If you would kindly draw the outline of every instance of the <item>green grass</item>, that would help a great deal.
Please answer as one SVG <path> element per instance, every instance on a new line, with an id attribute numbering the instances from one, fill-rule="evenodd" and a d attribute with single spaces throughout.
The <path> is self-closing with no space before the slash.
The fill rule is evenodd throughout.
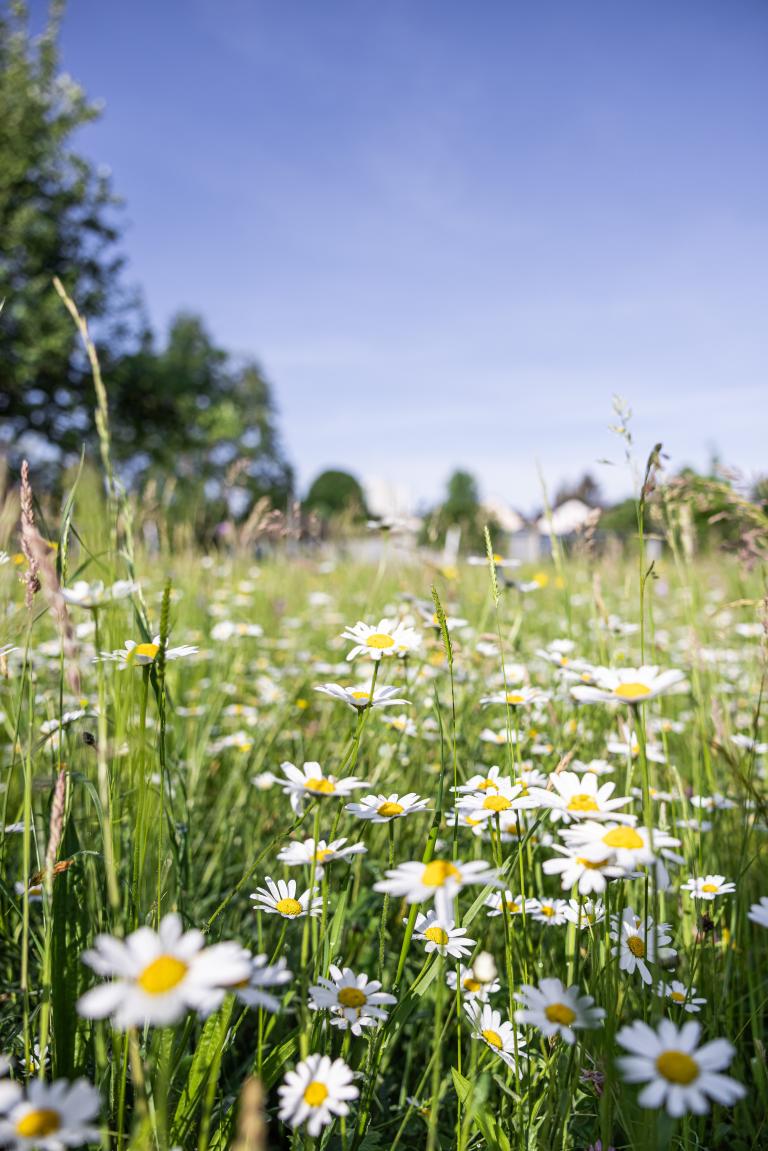
<path id="1" fill-rule="evenodd" d="M 639 626 L 641 597 L 637 563 L 558 560 L 540 591 L 497 590 L 487 569 L 464 566 L 452 578 L 393 548 L 377 568 L 326 562 L 280 549 L 258 564 L 250 556 L 166 551 L 131 558 L 143 593 L 96 612 L 70 607 L 78 653 L 65 658 L 42 591 L 28 613 L 14 562 L 0 569 L 5 641 L 16 643 L 0 683 L 3 718 L 0 842 L 0 1049 L 15 1058 L 14 1077 L 88 1078 L 102 1093 L 103 1145 L 119 1148 L 259 1146 L 237 1131 L 240 1091 L 252 1076 L 264 1084 L 269 1146 L 311 1145 L 310 1137 L 277 1121 L 277 1090 L 286 1072 L 310 1052 L 341 1056 L 361 1076 L 349 1118 L 326 1129 L 316 1142 L 333 1148 L 586 1148 L 598 1139 L 617 1148 L 760 1148 L 768 1143 L 765 1050 L 768 930 L 748 921 L 747 911 L 768 889 L 764 848 L 766 829 L 765 759 L 731 741 L 734 733 L 766 739 L 761 707 L 766 663 L 764 636 L 742 633 L 759 619 L 762 577 L 722 558 L 691 562 L 670 546 L 644 586 L 644 662 L 685 670 L 691 690 L 654 699 L 637 712 L 646 726 L 662 718 L 663 763 L 649 762 L 647 783 L 671 798 L 649 801 L 641 754 L 630 763 L 605 749 L 630 717 L 630 707 L 577 705 L 552 666 L 535 654 L 554 639 L 573 639 L 575 656 L 609 667 L 641 664 L 641 633 L 606 627 L 609 615 Z M 408 935 L 409 905 L 374 891 L 390 860 L 485 859 L 526 897 L 570 898 L 542 868 L 558 830 L 545 813 L 529 814 L 523 844 L 483 840 L 446 822 L 454 784 L 495 763 L 514 778 L 526 760 L 547 774 L 568 756 L 610 759 L 620 796 L 628 773 L 639 823 L 675 831 L 678 819 L 696 817 L 689 795 L 725 794 L 735 806 L 707 814 L 712 830 L 678 829 L 683 865 L 670 864 L 671 889 L 663 892 L 645 875 L 610 883 L 606 897 L 612 913 L 630 905 L 671 924 L 677 959 L 669 969 L 652 966 L 653 988 L 619 970 L 603 924 L 582 933 L 509 915 L 487 918 L 483 888 L 466 888 L 458 902 L 462 926 L 496 961 L 501 987 L 491 1002 L 507 1019 L 520 984 L 554 976 L 579 986 L 607 1011 L 604 1027 L 580 1032 L 574 1047 L 530 1029 L 521 1079 L 477 1039 L 445 977 L 456 961 L 429 956 Z M 100 980 L 79 958 L 101 931 L 122 937 L 174 910 L 213 942 L 236 940 L 253 952 L 284 956 L 293 974 L 277 1015 L 245 1008 L 232 994 L 207 1021 L 191 1013 L 174 1026 L 119 1032 L 77 1014 L 76 999 Z M 638 1088 L 623 1082 L 616 1063 L 618 1027 L 640 1018 L 654 1025 L 663 1017 L 699 1020 L 705 1040 L 724 1037 L 737 1048 L 729 1074 L 750 1088 L 738 1105 L 676 1120 L 637 1105 Z M 321 682 L 369 682 L 371 660 L 340 668 L 351 645 L 338 637 L 345 626 L 411 611 L 424 641 L 417 655 L 382 661 L 377 683 L 402 687 L 416 734 L 389 726 L 378 709 L 361 718 L 312 689 Z M 278 787 L 262 789 L 252 780 L 286 762 L 319 761 L 326 773 L 359 776 L 376 792 L 417 792 L 431 808 L 388 827 L 355 820 L 335 797 L 307 804 L 300 820 Z M 328 865 L 322 885 L 323 917 L 290 921 L 255 912 L 248 895 L 269 875 L 308 885 L 310 868 L 286 868 L 275 859 L 282 846 L 315 833 L 365 844 L 367 853 Z M 353 1038 L 307 1007 L 307 988 L 335 962 L 377 979 L 398 998 L 384 1025 Z M 75 494 L 65 580 L 127 577 L 125 551 L 110 550 L 110 526 L 81 507 Z M 96 627 L 101 651 L 170 634 L 170 645 L 197 644 L 199 655 L 145 669 L 92 662 Z M 480 696 L 518 681 L 517 664 L 550 698 L 525 710 L 480 707 Z M 653 993 L 661 976 L 692 984 L 707 1001 L 700 1014 L 688 1016 Z M 690 876 L 719 872 L 736 883 L 735 893 L 701 905 L 679 888 Z M 67 784 L 56 875 L 45 869 L 53 794 L 62 770 Z M 211 630 L 221 620 L 261 625 L 264 636 L 213 640 Z M 432 584 L 449 626 L 424 623 L 406 596 L 432 603 Z M 495 746 L 480 739 L 484 728 L 520 733 L 517 745 Z M 47 737 L 41 725 L 79 707 L 88 713 Z M 43 871 L 41 902 L 13 887 Z M 73 664 L 80 668 L 79 694 L 67 682 Z M 498 640 L 496 656 L 476 650 Z"/>

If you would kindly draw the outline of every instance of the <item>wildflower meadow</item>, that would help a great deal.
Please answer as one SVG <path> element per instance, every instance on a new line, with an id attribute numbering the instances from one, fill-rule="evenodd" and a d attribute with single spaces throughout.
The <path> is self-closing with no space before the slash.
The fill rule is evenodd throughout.
<path id="1" fill-rule="evenodd" d="M 691 556 L 674 515 L 664 518 L 665 552 L 651 563 L 642 540 L 650 473 L 638 495 L 639 545 L 632 557 L 555 554 L 540 570 L 515 567 L 493 548 L 447 568 L 389 540 L 372 564 L 279 542 L 263 552 L 134 542 L 135 509 L 110 476 L 107 424 L 103 426 L 106 497 L 77 479 L 56 519 L 43 521 L 32 475 L 22 471 L 20 538 L 9 533 L 0 574 L 3 611 L 0 869 L 0 1143 L 15 1148 L 251 1148 L 432 1149 L 760 1148 L 768 1141 L 765 1055 L 768 949 L 764 695 L 766 667 L 765 575 L 733 558 Z"/>

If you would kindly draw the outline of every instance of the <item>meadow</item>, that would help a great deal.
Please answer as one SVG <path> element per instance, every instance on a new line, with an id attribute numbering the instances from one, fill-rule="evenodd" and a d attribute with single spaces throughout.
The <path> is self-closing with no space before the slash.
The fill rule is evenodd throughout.
<path id="1" fill-rule="evenodd" d="M 315 1147 L 360 1151 L 421 1149 L 758 1148 L 768 1145 L 765 1022 L 768 997 L 768 898 L 764 696 L 767 646 L 764 575 L 727 556 L 696 557 L 669 521 L 663 553 L 651 566 L 637 540 L 624 558 L 557 552 L 541 569 L 513 568 L 491 550 L 448 569 L 389 538 L 377 564 L 352 563 L 341 550 L 303 550 L 289 540 L 273 542 L 258 559 L 252 549 L 134 544 L 129 504 L 101 503 L 76 486 L 60 515 L 44 524 L 27 492 L 25 553 L 9 531 L 0 577 L 2 604 L 0 906 L 0 1145 L 51 1150 L 86 1144 L 121 1149 Z"/>

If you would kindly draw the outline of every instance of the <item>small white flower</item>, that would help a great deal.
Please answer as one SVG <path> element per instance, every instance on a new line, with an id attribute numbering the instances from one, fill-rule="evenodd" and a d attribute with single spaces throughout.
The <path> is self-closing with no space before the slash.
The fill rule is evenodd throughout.
<path id="1" fill-rule="evenodd" d="M 302 918 L 307 915 L 316 916 L 321 914 L 322 900 L 317 894 L 317 888 L 309 889 L 297 897 L 297 885 L 295 879 L 274 881 L 271 877 L 265 877 L 266 888 L 258 888 L 250 897 L 254 902 L 256 910 L 279 915 L 287 919 Z"/>
<path id="2" fill-rule="evenodd" d="M 354 802 L 346 805 L 345 810 L 358 818 L 375 823 L 388 823 L 393 820 L 403 818 L 415 812 L 423 811 L 429 805 L 429 800 L 421 798 L 415 793 L 408 793 L 401 796 L 396 792 L 389 795 L 384 794 L 364 796 L 359 802 Z"/>
<path id="3" fill-rule="evenodd" d="M 524 899 L 522 895 L 515 895 L 508 889 L 503 892 L 499 891 L 492 892 L 485 898 L 484 905 L 489 909 L 486 915 L 490 918 L 503 916 L 505 905 L 508 916 L 520 915 L 535 910 L 538 906 L 538 901 L 531 899 Z"/>
<path id="4" fill-rule="evenodd" d="M 763 896 L 758 902 L 751 905 L 746 917 L 760 926 L 768 928 L 768 897 Z"/>
<path id="5" fill-rule="evenodd" d="M 347 688 L 335 683 L 325 683 L 314 688 L 315 691 L 326 695 L 344 704 L 357 713 L 370 707 L 374 709 L 398 705 L 408 705 L 410 701 L 401 697 L 400 689 L 393 686 L 384 686 L 376 688 L 371 700 L 370 686 L 360 685 L 354 688 Z"/>
<path id="6" fill-rule="evenodd" d="M 446 973 L 446 981 L 449 988 L 455 992 L 458 984 L 462 997 L 468 1000 L 476 1000 L 482 1003 L 486 1002 L 491 994 L 498 992 L 501 986 L 499 981 L 496 977 L 485 981 L 481 980 L 474 967 L 468 967 L 459 963 L 458 972 L 452 969 Z"/>
<path id="7" fill-rule="evenodd" d="M 495 1055 L 502 1059 L 509 1067 L 516 1069 L 518 1078 L 522 1078 L 523 1072 L 521 1064 L 527 1057 L 522 1050 L 526 1045 L 526 1041 L 509 1020 L 502 1020 L 501 1013 L 487 1004 L 483 1005 L 475 1000 L 467 1000 L 464 1004 L 464 1009 L 475 1029 L 472 1033 L 472 1037 L 485 1043 Z"/>
<path id="8" fill-rule="evenodd" d="M 345 846 L 347 839 L 343 838 L 335 840 L 328 844 L 325 840 L 319 840 L 315 846 L 315 839 L 311 837 L 301 842 L 292 842 L 285 846 L 277 855 L 277 860 L 288 866 L 316 866 L 316 876 L 322 876 L 324 866 L 333 861 L 348 858 L 354 855 L 366 853 L 367 849 L 364 844 L 352 844 Z"/>
<path id="9" fill-rule="evenodd" d="M 0 1117 L 0 1145 L 19 1151 L 36 1148 L 40 1151 L 62 1151 L 66 1148 L 99 1141 L 99 1131 L 96 1122 L 101 1106 L 101 1098 L 98 1091 L 86 1080 L 81 1078 L 73 1082 L 61 1079 L 49 1084 L 37 1079 L 29 1080 L 25 1096 L 18 1083 L 4 1083 L 0 1096 L 0 1107 L 4 1113 Z"/>
<path id="10" fill-rule="evenodd" d="M 449 917 L 453 898 L 467 885 L 496 885 L 496 872 L 482 861 L 471 861 L 463 864 L 459 861 L 433 860 L 429 863 L 417 862 L 406 862 L 386 872 L 386 879 L 374 883 L 374 890 L 399 897 L 404 897 L 408 903 L 421 903 L 434 898 L 437 912 Z"/>
<path id="11" fill-rule="evenodd" d="M 139 590 L 139 585 L 133 581 L 123 580 L 117 581 L 107 588 L 102 580 L 90 582 L 81 579 L 69 588 L 61 587 L 61 596 L 70 604 L 90 609 L 98 608 L 132 595 Z"/>
<path id="12" fill-rule="evenodd" d="M 597 702 L 607 702 L 631 704 L 636 705 L 653 699 L 674 689 L 679 691 L 685 677 L 682 671 L 672 669 L 661 672 L 655 666 L 642 666 L 638 668 L 623 668 L 619 669 L 597 668 L 594 672 L 594 686 L 582 685 L 571 687 L 571 694 L 580 702 L 590 703 Z"/>
<path id="13" fill-rule="evenodd" d="M 205 948 L 202 932 L 195 930 L 184 932 L 179 915 L 169 914 L 164 917 L 157 932 L 147 927 L 140 928 L 122 940 L 109 935 L 97 935 L 93 949 L 83 953 L 81 959 L 99 975 L 115 977 L 111 982 L 100 984 L 81 997 L 77 1004 L 78 1013 L 88 1018 L 112 1018 L 114 1028 L 121 1029 L 148 1024 L 166 1026 L 176 1022 L 190 1009 L 206 1016 L 220 1005 L 228 989 L 249 977 L 251 969 L 251 954 L 234 942 L 219 943 Z"/>
<path id="14" fill-rule="evenodd" d="M 413 939 L 425 942 L 425 952 L 428 954 L 436 951 L 441 956 L 450 956 L 454 958 L 463 958 L 471 953 L 476 941 L 467 937 L 466 929 L 456 927 L 453 920 L 444 919 L 431 909 L 426 915 L 419 914 L 415 922 Z"/>
<path id="15" fill-rule="evenodd" d="M 657 987 L 657 993 L 660 998 L 666 998 L 674 1004 L 682 1007 L 686 1012 L 697 1013 L 701 1010 L 701 1006 L 706 1004 L 706 998 L 701 997 L 695 998 L 696 988 L 692 986 L 688 987 L 680 981 L 676 980 L 669 983 L 660 980 Z"/>
<path id="16" fill-rule="evenodd" d="M 621 1029 L 616 1036 L 617 1043 L 631 1053 L 617 1060 L 626 1082 L 647 1084 L 638 1097 L 639 1106 L 650 1109 L 664 1107 L 671 1116 L 677 1118 L 688 1112 L 703 1114 L 709 1110 L 709 1099 L 723 1106 L 731 1106 L 747 1093 L 742 1085 L 721 1072 L 729 1066 L 735 1053 L 733 1046 L 722 1038 L 697 1047 L 702 1029 L 697 1022 L 688 1021 L 679 1029 L 669 1020 L 663 1018 L 655 1031 L 645 1023 L 637 1021 Z"/>
<path id="17" fill-rule="evenodd" d="M 578 986 L 567 987 L 557 978 L 546 978 L 539 981 L 538 987 L 523 985 L 520 992 L 513 997 L 524 1006 L 514 1016 L 516 1022 L 535 1026 L 547 1039 L 559 1033 L 565 1042 L 572 1045 L 575 1041 L 575 1029 L 599 1028 L 606 1013 L 604 1009 L 594 1006 L 594 997 L 587 995 L 581 995 Z"/>
<path id="18" fill-rule="evenodd" d="M 330 978 L 321 976 L 317 985 L 311 986 L 309 990 L 312 1005 L 315 1009 L 331 1011 L 331 1026 L 350 1031 L 359 1037 L 364 1027 L 377 1025 L 388 1017 L 385 1007 L 396 1003 L 396 996 L 381 991 L 382 983 L 370 979 L 363 973 L 356 974 L 350 969 L 331 965 L 329 969 Z"/>
<path id="19" fill-rule="evenodd" d="M 700 899 L 706 901 L 713 901 L 716 897 L 733 893 L 736 889 L 734 882 L 727 881 L 723 875 L 707 875 L 703 877 L 692 878 L 680 886 L 681 891 L 688 891 L 694 899 Z"/>
<path id="20" fill-rule="evenodd" d="M 568 902 L 562 899 L 548 900 L 531 899 L 526 907 L 526 914 L 531 916 L 536 921 L 552 926 L 561 926 L 567 922 Z"/>
<path id="21" fill-rule="evenodd" d="M 617 916 L 611 916 L 610 938 L 619 945 L 612 948 L 612 955 L 618 955 L 620 969 L 631 975 L 637 970 L 646 985 L 652 984 L 652 977 L 647 965 L 648 962 L 655 963 L 661 959 L 672 959 L 677 952 L 667 946 L 671 941 L 669 924 L 654 925 L 653 919 L 648 916 L 644 922 L 629 906 L 623 911 L 620 923 Z"/>
<path id="22" fill-rule="evenodd" d="M 633 822 L 634 816 L 616 811 L 631 801 L 629 796 L 611 798 L 616 785 L 611 780 L 598 787 L 598 777 L 590 772 L 581 775 L 571 771 L 554 772 L 549 778 L 552 788 L 542 789 L 534 787 L 530 789 L 531 798 L 538 806 L 551 808 L 553 821 L 561 820 L 566 823 L 588 819 L 594 821 L 609 820 Z"/>
<path id="23" fill-rule="evenodd" d="M 145 642 L 137 643 L 132 640 L 125 641 L 124 648 L 109 652 L 101 652 L 99 656 L 94 658 L 94 662 L 117 662 L 122 668 L 140 666 L 147 666 L 155 663 L 161 649 L 161 636 L 155 635 L 151 642 Z M 189 645 L 182 645 L 174 647 L 165 647 L 165 662 L 171 662 L 197 654 L 199 648 Z"/>
<path id="24" fill-rule="evenodd" d="M 231 989 L 242 1002 L 253 1008 L 262 1008 L 272 1013 L 279 1012 L 281 1002 L 274 996 L 265 991 L 265 987 L 279 987 L 290 982 L 293 977 L 285 959 L 280 957 L 275 964 L 269 965 L 265 953 L 252 957 L 250 973 L 248 979 L 235 984 Z"/>
<path id="25" fill-rule="evenodd" d="M 284 793 L 289 796 L 292 808 L 299 815 L 303 809 L 304 803 L 309 799 L 345 798 L 350 796 L 354 790 L 369 787 L 368 783 L 353 777 L 340 780 L 332 775 L 325 775 L 319 763 L 315 761 L 308 761 L 300 769 L 289 762 L 281 763 L 281 770 L 286 778 L 277 780 Z"/>
<path id="26" fill-rule="evenodd" d="M 312 1054 L 287 1073 L 278 1091 L 280 1102 L 279 1119 L 294 1128 L 306 1123 L 308 1135 L 316 1137 L 322 1128 L 331 1124 L 336 1116 L 346 1116 L 349 1112 L 349 1102 L 359 1097 L 359 1090 L 353 1083 L 353 1072 L 342 1059 L 331 1060 L 327 1055 Z"/>
<path id="27" fill-rule="evenodd" d="M 415 650 L 421 645 L 421 637 L 414 628 L 393 620 L 384 618 L 374 627 L 360 621 L 342 633 L 342 638 L 353 641 L 355 645 L 347 656 L 347 660 L 352 660 L 359 655 L 364 655 L 376 661 L 386 656 L 404 656 Z"/>

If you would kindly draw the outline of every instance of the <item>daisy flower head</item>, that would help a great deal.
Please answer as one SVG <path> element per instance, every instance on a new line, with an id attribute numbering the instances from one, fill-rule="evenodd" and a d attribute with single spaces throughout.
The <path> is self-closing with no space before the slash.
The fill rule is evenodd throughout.
<path id="1" fill-rule="evenodd" d="M 561 926 L 568 921 L 567 912 L 569 906 L 566 900 L 560 899 L 551 900 L 543 899 L 532 899 L 527 901 L 526 911 L 536 922 L 540 922 L 550 926 Z"/>
<path id="2" fill-rule="evenodd" d="M 525 984 L 514 997 L 523 1007 L 515 1012 L 515 1022 L 535 1026 L 547 1039 L 559 1034 L 568 1045 L 575 1043 L 575 1029 L 593 1029 L 601 1026 L 606 1013 L 604 1009 L 594 1006 L 594 997 L 587 995 L 581 995 L 578 986 L 567 987 L 558 978 L 546 978 L 539 981 L 538 987 Z"/>
<path id="3" fill-rule="evenodd" d="M 82 953 L 81 960 L 99 975 L 112 977 L 110 982 L 100 984 L 84 994 L 77 1002 L 77 1010 L 83 1017 L 97 1019 L 111 1017 L 113 1026 L 119 1030 L 147 1024 L 166 1026 L 178 1021 L 191 1009 L 204 1016 L 217 1008 L 233 985 L 249 979 L 253 957 L 235 942 L 224 942 L 205 947 L 202 932 L 195 930 L 184 932 L 180 916 L 172 913 L 163 917 L 157 932 L 144 926 L 122 940 L 106 934 L 96 936 L 94 948 Z"/>
<path id="4" fill-rule="evenodd" d="M 482 861 L 472 861 L 465 863 L 459 861 L 433 860 L 427 863 L 419 861 L 402 863 L 397 867 L 386 872 L 386 878 L 374 884 L 374 890 L 398 897 L 404 897 L 408 903 L 422 903 L 434 898 L 436 911 L 450 918 L 452 900 L 467 885 L 497 885 L 497 872 Z"/>
<path id="5" fill-rule="evenodd" d="M 382 794 L 365 796 L 358 802 L 354 802 L 346 805 L 345 810 L 359 819 L 375 823 L 389 823 L 397 819 L 401 819 L 416 812 L 423 811 L 427 806 L 430 800 L 419 797 L 416 793 L 408 793 L 402 796 L 397 793 L 393 793 L 389 795 Z"/>
<path id="6" fill-rule="evenodd" d="M 432 909 L 426 914 L 419 914 L 416 919 L 413 938 L 425 943 L 425 952 L 429 954 L 435 952 L 442 956 L 449 956 L 453 958 L 463 958 L 470 954 L 477 941 L 467 937 L 466 929 L 456 927 L 453 921 L 440 916 Z"/>
<path id="7" fill-rule="evenodd" d="M 341 638 L 352 641 L 355 645 L 346 657 L 349 662 L 361 654 L 377 661 L 386 656 L 405 656 L 418 649 L 421 643 L 421 637 L 416 629 L 396 620 L 384 618 L 375 627 L 360 621 L 342 633 Z"/>
<path id="8" fill-rule="evenodd" d="M 513 1069 L 517 1066 L 517 1076 L 522 1079 L 523 1071 L 520 1065 L 527 1056 L 521 1052 L 527 1042 L 509 1020 L 503 1020 L 500 1011 L 493 1009 L 489 1004 L 482 1004 L 473 999 L 465 1001 L 464 1009 L 474 1028 L 472 1038 L 482 1041 L 497 1056 Z"/>
<path id="9" fill-rule="evenodd" d="M 317 888 L 308 889 L 297 897 L 297 885 L 295 879 L 274 881 L 271 877 L 265 877 L 266 888 L 259 888 L 249 897 L 255 902 L 254 910 L 261 911 L 271 914 L 277 914 L 287 919 L 303 918 L 307 915 L 316 916 L 321 914 L 322 900 L 317 894 Z"/>
<path id="10" fill-rule="evenodd" d="M 375 1026 L 387 1018 L 386 1007 L 396 1003 L 396 996 L 381 991 L 382 984 L 378 981 L 369 979 L 364 973 L 355 974 L 352 970 L 331 965 L 329 969 L 329 977 L 320 976 L 316 985 L 310 987 L 309 991 L 312 1007 L 317 1010 L 328 1010 L 331 1014 L 331 1025 L 344 1030 L 348 1029 L 356 1036 L 362 1035 L 362 1027 Z"/>
<path id="11" fill-rule="evenodd" d="M 591 859 L 588 851 L 577 846 L 564 847 L 554 844 L 553 848 L 558 854 L 544 861 L 541 866 L 544 874 L 560 874 L 562 890 L 570 890 L 577 883 L 579 894 L 587 896 L 591 894 L 604 892 L 609 881 L 626 875 L 625 869 L 614 862 L 610 856 Z"/>
<path id="12" fill-rule="evenodd" d="M 97 609 L 130 596 L 139 590 L 139 584 L 129 580 L 118 580 L 110 586 L 106 586 L 102 580 L 90 582 L 86 580 L 79 580 L 69 588 L 61 587 L 61 595 L 68 604 L 88 609 Z"/>
<path id="13" fill-rule="evenodd" d="M 470 794 L 480 791 L 498 791 L 511 784 L 511 777 L 501 775 L 501 768 L 496 764 L 481 773 L 477 773 L 464 783 L 450 789 L 457 794 Z"/>
<path id="14" fill-rule="evenodd" d="M 489 996 L 499 991 L 501 986 L 499 980 L 495 976 L 489 980 L 484 980 L 479 977 L 482 972 L 476 972 L 474 966 L 468 967 L 460 963 L 458 967 L 458 972 L 454 970 L 448 971 L 446 975 L 446 981 L 449 988 L 455 992 L 458 984 L 462 997 L 468 1000 L 474 1000 L 484 1003 L 488 1000 Z"/>
<path id="15" fill-rule="evenodd" d="M 277 779 L 284 793 L 290 797 L 291 806 L 297 814 L 301 814 L 305 801 L 310 799 L 347 798 L 357 789 L 370 787 L 369 784 L 355 777 L 351 777 L 341 780 L 332 775 L 325 775 L 319 763 L 315 761 L 305 762 L 301 769 L 286 761 L 280 765 L 285 779 Z"/>
<path id="16" fill-rule="evenodd" d="M 123 648 L 110 652 L 101 652 L 99 656 L 94 658 L 94 662 L 114 662 L 120 664 L 121 668 L 138 667 L 144 667 L 154 664 L 161 650 L 161 637 L 157 635 L 149 642 L 142 642 L 138 643 L 132 640 L 125 641 Z M 165 662 L 173 662 L 197 654 L 199 648 L 189 645 L 181 645 L 174 647 L 165 647 Z"/>
<path id="17" fill-rule="evenodd" d="M 37 1079 L 30 1079 L 25 1095 L 18 1083 L 5 1083 L 0 1101 L 3 1113 L 0 1117 L 0 1145 L 19 1151 L 36 1148 L 40 1151 L 61 1151 L 65 1148 L 98 1141 L 100 1137 L 97 1121 L 102 1099 L 96 1088 L 86 1080 L 82 1078 L 71 1082 L 61 1079 L 49 1084 Z"/>
<path id="18" fill-rule="evenodd" d="M 670 927 L 666 924 L 655 925 L 651 916 L 644 920 L 637 916 L 631 907 L 626 907 L 622 913 L 621 922 L 616 915 L 611 917 L 611 925 L 610 938 L 618 945 L 612 948 L 612 955 L 619 956 L 619 968 L 631 976 L 637 971 L 645 984 L 650 985 L 653 980 L 647 964 L 658 962 L 659 958 L 672 959 L 678 953 L 668 946 L 671 942 Z"/>
<path id="19" fill-rule="evenodd" d="M 727 881 L 723 875 L 707 875 L 703 877 L 692 878 L 680 886 L 681 891 L 686 891 L 690 893 L 692 898 L 707 901 L 713 901 L 719 896 L 730 894 L 736 891 L 735 882 Z"/>
<path id="20" fill-rule="evenodd" d="M 571 688 L 571 694 L 577 701 L 586 703 L 603 702 L 621 703 L 636 705 L 646 702 L 674 689 L 678 690 L 685 679 L 684 672 L 674 669 L 660 671 L 658 667 L 645 665 L 638 668 L 622 668 L 618 669 L 596 668 L 594 674 L 594 685 L 576 685 Z"/>
<path id="21" fill-rule="evenodd" d="M 325 683 L 314 688 L 315 691 L 326 695 L 333 699 L 343 703 L 353 711 L 359 712 L 368 708 L 374 709 L 397 705 L 402 706 L 409 705 L 410 701 L 401 697 L 399 688 L 392 686 L 376 687 L 371 697 L 370 685 L 362 685 L 352 688 L 347 688 L 335 683 Z"/>
<path id="22" fill-rule="evenodd" d="M 310 837 L 301 842 L 295 841 L 288 844 L 277 854 L 277 860 L 287 866 L 315 866 L 317 876 L 322 876 L 324 867 L 332 861 L 349 858 L 354 855 L 367 853 L 367 848 L 362 844 L 351 844 L 347 847 L 347 838 L 341 838 L 328 843 L 324 840 L 318 840 L 316 845 L 314 838 Z"/>
<path id="23" fill-rule="evenodd" d="M 529 706 L 535 703 L 543 703 L 549 698 L 545 693 L 537 689 L 526 686 L 519 686 L 508 690 L 481 697 L 480 702 L 481 706 L 502 705 L 515 708 Z"/>
<path id="24" fill-rule="evenodd" d="M 503 892 L 499 891 L 492 892 L 485 898 L 484 905 L 488 908 L 487 916 L 491 918 L 503 915 L 505 906 L 508 915 L 520 915 L 533 909 L 533 905 L 536 904 L 536 900 L 526 899 L 521 895 L 515 895 L 508 889 Z"/>
<path id="25" fill-rule="evenodd" d="M 567 919 L 581 929 L 591 928 L 604 921 L 606 913 L 606 909 L 602 900 L 598 899 L 594 901 L 590 899 L 570 899 L 564 913 Z"/>
<path id="26" fill-rule="evenodd" d="M 696 997 L 696 988 L 692 986 L 688 987 L 680 981 L 676 980 L 669 983 L 660 980 L 657 987 L 657 993 L 660 998 L 665 998 L 677 1006 L 682 1007 L 687 1013 L 699 1013 L 702 1005 L 706 1005 L 706 998 Z"/>
<path id="27" fill-rule="evenodd" d="M 735 1053 L 733 1046 L 724 1039 L 717 1039 L 698 1047 L 701 1030 L 699 1022 L 689 1021 L 679 1028 L 669 1020 L 663 1018 L 655 1031 L 645 1023 L 636 1021 L 620 1030 L 616 1037 L 617 1043 L 632 1054 L 618 1058 L 618 1064 L 627 1083 L 646 1084 L 638 1097 L 640 1107 L 651 1109 L 665 1108 L 669 1115 L 677 1119 L 688 1112 L 703 1114 L 709 1111 L 709 1100 L 730 1107 L 746 1094 L 744 1086 L 721 1072 L 728 1068 Z"/>
<path id="28" fill-rule="evenodd" d="M 551 786 L 545 789 L 534 787 L 530 789 L 531 798 L 538 806 L 550 808 L 553 821 L 562 821 L 566 824 L 585 819 L 600 821 L 607 820 L 634 822 L 634 816 L 616 811 L 632 801 L 628 796 L 611 798 L 616 786 L 612 780 L 599 786 L 597 775 L 589 771 L 581 775 L 571 771 L 552 772 L 549 778 Z"/>
<path id="29" fill-rule="evenodd" d="M 496 788 L 460 796 L 456 803 L 457 810 L 465 812 L 475 819 L 482 821 L 494 820 L 510 811 L 531 808 L 534 802 L 522 784 L 513 784 L 507 779 L 499 779 Z"/>
<path id="30" fill-rule="evenodd" d="M 346 1116 L 349 1112 L 349 1103 L 358 1097 L 359 1089 L 353 1084 L 354 1074 L 342 1059 L 331 1060 L 327 1055 L 311 1054 L 286 1075 L 278 1091 L 280 1100 L 279 1119 L 294 1129 L 305 1123 L 308 1134 L 315 1137 L 338 1116 Z"/>
<path id="31" fill-rule="evenodd" d="M 247 979 L 236 984 L 232 988 L 238 998 L 250 1008 L 261 1008 L 272 1013 L 278 1013 L 281 1001 L 264 989 L 283 986 L 291 981 L 293 977 L 292 972 L 288 969 L 286 960 L 280 957 L 275 964 L 269 964 L 265 954 L 252 956 L 250 973 Z"/>
<path id="32" fill-rule="evenodd" d="M 609 860 L 627 871 L 634 871 L 639 867 L 651 865 L 657 859 L 653 849 L 679 845 L 679 840 L 653 829 L 650 835 L 647 828 L 588 820 L 575 823 L 561 832 L 561 837 L 569 847 L 578 847 L 586 858 L 594 862 Z"/>
<path id="33" fill-rule="evenodd" d="M 768 928 L 768 897 L 763 896 L 758 902 L 751 905 L 747 915 L 748 919 L 760 926 Z"/>

